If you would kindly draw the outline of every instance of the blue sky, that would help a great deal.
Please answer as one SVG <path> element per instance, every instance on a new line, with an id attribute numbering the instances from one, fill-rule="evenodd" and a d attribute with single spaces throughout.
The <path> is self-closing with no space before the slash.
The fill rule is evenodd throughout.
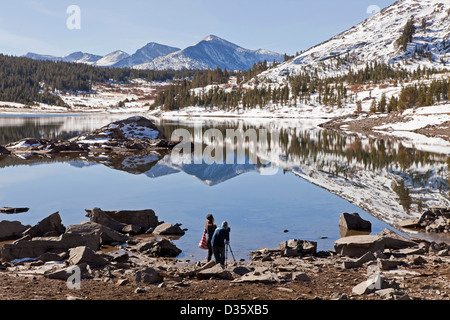
<path id="1" fill-rule="evenodd" d="M 229 0 L 225 1 L 207 0 L 130 0 L 124 1 L 88 0 L 15 0 L 2 3 L 0 14 L 0 53 L 11 55 L 21 55 L 30 52 L 60 56 L 76 51 L 81 51 L 103 55 L 119 49 L 131 54 L 150 41 L 181 48 L 191 45 L 208 35 L 213 34 L 248 49 L 262 48 L 282 53 L 294 54 L 299 51 L 307 49 L 347 29 L 369 17 L 371 8 L 384 8 L 392 4 L 396 0 L 318 0 L 314 1 L 292 0 Z M 66 11 L 71 4 L 80 8 L 80 29 L 71 29 L 67 28 L 67 21 L 72 15 Z"/>

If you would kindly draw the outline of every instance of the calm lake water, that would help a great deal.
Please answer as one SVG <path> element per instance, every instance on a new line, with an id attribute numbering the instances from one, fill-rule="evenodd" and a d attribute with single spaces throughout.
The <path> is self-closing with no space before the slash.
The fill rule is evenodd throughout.
<path id="1" fill-rule="evenodd" d="M 105 210 L 133 209 L 154 209 L 160 221 L 182 224 L 187 230 L 185 236 L 173 241 L 183 252 L 179 258 L 198 260 L 205 259 L 205 251 L 196 247 L 202 234 L 206 214 L 213 213 L 217 224 L 227 220 L 231 229 L 231 247 L 236 259 L 248 259 L 250 251 L 266 247 L 275 249 L 282 240 L 299 239 L 317 241 L 319 250 L 332 250 L 334 241 L 340 237 L 338 223 L 341 212 L 358 212 L 361 217 L 372 222 L 372 234 L 392 226 L 376 217 L 364 210 L 349 201 L 330 192 L 319 186 L 320 179 L 329 179 L 331 185 L 340 179 L 352 183 L 367 172 L 378 175 L 381 171 L 396 175 L 395 185 L 397 206 L 390 206 L 400 214 L 426 207 L 431 192 L 443 202 L 448 195 L 447 155 L 426 153 L 396 145 L 387 141 L 372 140 L 365 145 L 362 139 L 343 137 L 335 133 L 330 133 L 301 122 L 292 123 L 272 122 L 253 124 L 236 120 L 216 122 L 159 122 L 157 126 L 170 138 L 176 129 L 186 129 L 193 137 L 214 127 L 224 140 L 214 140 L 215 152 L 207 153 L 204 145 L 200 151 L 204 158 L 200 163 L 188 162 L 182 163 L 169 154 L 154 154 L 118 159 L 103 157 L 47 157 L 24 159 L 17 157 L 0 157 L 0 207 L 30 207 L 29 212 L 13 215 L 1 215 L 0 220 L 16 220 L 32 225 L 54 212 L 59 211 L 65 226 L 87 220 L 84 209 L 99 207 Z M 0 146 L 26 137 L 67 138 L 99 128 L 113 121 L 124 119 L 127 115 L 66 115 L 62 116 L 0 115 Z M 258 132 L 256 144 L 248 143 L 243 153 L 227 152 L 226 130 L 239 128 L 245 132 Z M 212 163 L 208 155 L 223 158 L 224 164 Z M 260 128 L 266 131 L 269 138 L 264 148 Z M 424 195 L 416 198 L 408 191 L 421 189 Z M 257 162 L 251 161 L 254 154 Z"/>

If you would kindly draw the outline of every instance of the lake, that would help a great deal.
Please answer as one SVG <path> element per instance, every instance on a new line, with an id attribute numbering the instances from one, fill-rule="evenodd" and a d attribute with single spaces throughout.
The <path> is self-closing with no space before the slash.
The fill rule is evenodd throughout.
<path id="1" fill-rule="evenodd" d="M 231 229 L 231 247 L 236 259 L 249 259 L 249 251 L 261 248 L 276 248 L 280 242 L 290 239 L 312 240 L 318 242 L 318 250 L 332 250 L 334 241 L 340 238 L 338 223 L 341 212 L 358 212 L 362 218 L 371 221 L 373 234 L 392 227 L 396 220 L 413 216 L 425 208 L 436 206 L 448 206 L 448 155 L 415 150 L 398 142 L 367 137 L 345 136 L 321 129 L 306 121 L 295 120 L 283 121 L 279 120 L 251 121 L 221 119 L 216 121 L 195 119 L 187 121 L 154 121 L 169 138 L 182 132 L 190 134 L 194 142 L 200 143 L 196 154 L 185 154 L 181 159 L 173 154 L 152 154 L 116 159 L 106 157 L 42 157 L 36 158 L 0 157 L 0 207 L 30 207 L 29 212 L 12 215 L 2 215 L 1 220 L 15 220 L 32 225 L 56 211 L 60 212 L 64 225 L 76 224 L 86 219 L 84 209 L 98 207 L 104 210 L 136 209 L 153 209 L 161 222 L 180 223 L 187 229 L 186 234 L 173 242 L 183 251 L 179 258 L 194 260 L 205 259 L 206 252 L 196 247 L 202 235 L 206 214 L 213 213 L 217 224 L 227 220 Z M 128 117 L 118 114 L 95 114 L 91 115 L 0 115 L 0 146 L 28 137 L 57 138 L 66 139 Z M 228 132 L 244 132 L 248 138 L 241 149 L 229 139 Z M 436 239 L 447 241 L 447 235 L 438 235 Z M 426 234 L 416 234 L 422 237 L 431 236 Z"/>

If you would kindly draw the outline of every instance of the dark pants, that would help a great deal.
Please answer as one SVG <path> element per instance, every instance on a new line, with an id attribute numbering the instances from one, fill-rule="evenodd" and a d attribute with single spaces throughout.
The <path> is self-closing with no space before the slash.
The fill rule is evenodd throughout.
<path id="1" fill-rule="evenodd" d="M 213 252 L 213 250 L 211 242 L 209 240 L 208 245 L 208 250 L 207 261 L 209 262 L 211 259 Z"/>
<path id="2" fill-rule="evenodd" d="M 213 251 L 216 262 L 216 263 L 220 263 L 222 265 L 226 264 L 225 263 L 225 247 L 213 246 Z"/>

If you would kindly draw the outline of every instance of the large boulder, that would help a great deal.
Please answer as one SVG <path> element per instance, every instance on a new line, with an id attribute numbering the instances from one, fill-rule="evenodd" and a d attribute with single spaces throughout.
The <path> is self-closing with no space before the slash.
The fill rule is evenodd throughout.
<path id="1" fill-rule="evenodd" d="M 2 220 L 4 221 L 0 221 L 0 240 L 8 240 L 21 237 L 22 232 L 23 232 L 29 228 L 31 226 L 26 226 L 21 223 L 22 222 L 16 221 L 12 221 Z"/>
<path id="2" fill-rule="evenodd" d="M 154 257 L 175 257 L 179 255 L 182 251 L 173 244 L 170 240 L 166 239 L 157 240 L 153 239 L 148 239 L 150 240 L 145 240 L 140 242 L 136 245 L 136 249 L 140 252 L 148 255 Z"/>
<path id="3" fill-rule="evenodd" d="M 359 258 L 369 251 L 371 252 L 375 252 L 384 250 L 384 241 L 377 235 L 357 235 L 355 236 L 344 237 L 339 239 L 334 242 L 335 251 L 339 254 L 344 256 L 355 257 Z"/>
<path id="4" fill-rule="evenodd" d="M 148 230 L 150 228 L 156 228 L 159 224 L 158 218 L 153 210 L 149 209 L 145 209 L 143 210 L 116 210 L 112 211 L 108 210 L 102 210 L 102 212 L 111 218 L 120 223 L 124 225 L 130 225 L 134 226 L 133 231 L 137 228 L 144 231 Z M 85 209 L 87 217 L 92 217 L 94 209 Z"/>
<path id="5" fill-rule="evenodd" d="M 88 247 L 84 246 L 79 246 L 69 250 L 69 257 L 68 262 L 72 265 L 77 265 L 85 263 L 89 265 L 102 266 L 108 264 L 108 260 L 98 254 Z"/>
<path id="6" fill-rule="evenodd" d="M 415 242 L 389 229 L 384 229 L 383 231 L 379 233 L 379 237 L 383 240 L 385 249 L 403 249 L 417 246 L 418 244 Z"/>
<path id="7" fill-rule="evenodd" d="M 100 224 L 109 228 L 113 230 L 121 232 L 126 225 L 114 219 L 99 208 L 93 208 L 93 209 L 86 213 L 86 216 L 90 218 L 90 220 L 96 223 Z"/>
<path id="8" fill-rule="evenodd" d="M 124 243 L 130 238 L 126 235 L 118 232 L 100 224 L 90 221 L 84 221 L 79 224 L 67 226 L 66 234 L 75 234 L 87 237 L 97 237 L 98 241 L 98 245 L 102 244 L 115 243 L 113 242 Z"/>
<path id="9" fill-rule="evenodd" d="M 341 236 L 345 236 L 349 234 L 349 232 L 353 231 L 364 232 L 371 232 L 371 223 L 368 221 L 361 218 L 358 213 L 342 213 L 339 220 L 339 229 Z"/>
<path id="10" fill-rule="evenodd" d="M 58 211 L 49 216 L 40 221 L 35 225 L 29 228 L 22 233 L 23 236 L 37 237 L 54 236 L 58 236 L 66 231 Z"/>
<path id="11" fill-rule="evenodd" d="M 152 233 L 156 235 L 169 235 L 180 236 L 185 234 L 185 233 L 180 227 L 181 224 L 177 224 L 173 225 L 168 222 L 166 222 L 159 225 L 154 229 Z"/>

